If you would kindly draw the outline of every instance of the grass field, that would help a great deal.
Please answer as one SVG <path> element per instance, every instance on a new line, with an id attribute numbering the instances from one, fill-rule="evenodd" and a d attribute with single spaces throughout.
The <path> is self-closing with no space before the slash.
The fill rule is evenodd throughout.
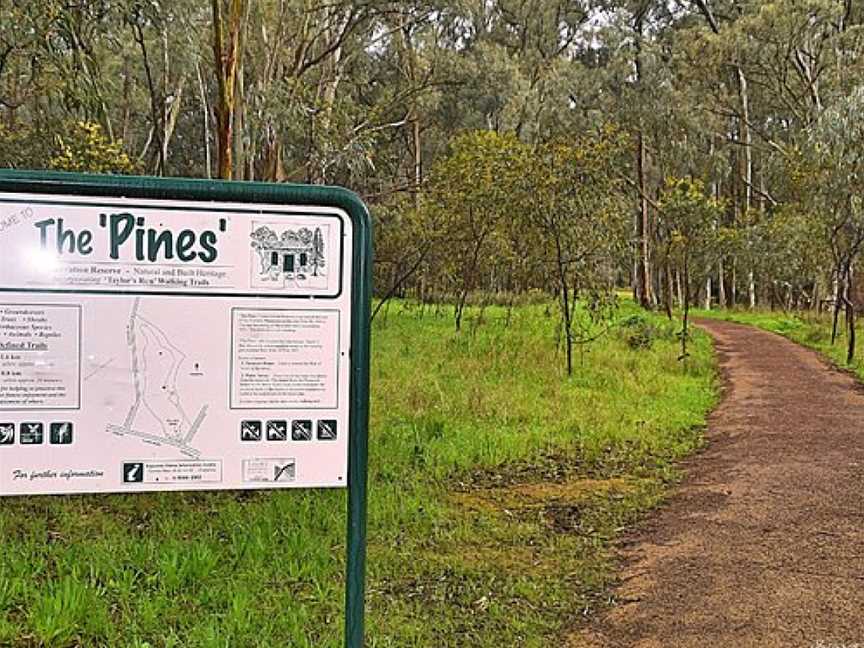
<path id="1" fill-rule="evenodd" d="M 748 324 L 782 335 L 795 342 L 818 351 L 839 368 L 851 371 L 864 380 L 864 340 L 859 326 L 857 333 L 857 344 L 856 357 L 851 364 L 847 363 L 847 337 L 842 313 L 839 321 L 837 341 L 831 345 L 831 334 L 832 322 L 830 314 L 817 315 L 809 311 L 800 313 L 792 312 L 758 310 L 754 311 L 738 310 L 719 310 L 715 311 L 699 311 L 697 315 Z"/>
<path id="2" fill-rule="evenodd" d="M 368 645 L 374 647 L 555 646 L 583 615 L 608 602 L 605 592 L 614 575 L 609 540 L 659 500 L 676 474 L 673 461 L 698 447 L 705 414 L 715 401 L 714 362 L 708 338 L 697 332 L 689 361 L 678 363 L 675 328 L 658 316 L 638 315 L 632 306 L 623 306 L 618 327 L 588 348 L 572 379 L 564 375 L 554 313 L 543 305 L 521 307 L 506 327 L 504 309 L 487 308 L 482 323 L 470 320 L 462 334 L 454 333 L 451 318 L 399 302 L 373 328 Z M 342 491 L 120 495 L 0 500 L 0 647 L 246 647 L 283 645 L 316 648 L 341 646 L 345 500 Z"/>

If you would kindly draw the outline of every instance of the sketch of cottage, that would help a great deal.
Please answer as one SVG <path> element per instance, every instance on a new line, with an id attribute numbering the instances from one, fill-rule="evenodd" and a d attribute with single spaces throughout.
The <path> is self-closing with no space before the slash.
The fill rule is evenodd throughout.
<path id="1" fill-rule="evenodd" d="M 251 247 L 257 252 L 259 265 L 258 273 L 261 278 L 272 281 L 303 280 L 310 276 L 315 277 L 323 276 L 325 261 L 324 238 L 320 228 L 316 227 L 314 231 L 304 227 L 297 230 L 288 229 L 279 234 L 268 226 L 264 225 L 259 227 L 251 233 L 252 242 Z"/>

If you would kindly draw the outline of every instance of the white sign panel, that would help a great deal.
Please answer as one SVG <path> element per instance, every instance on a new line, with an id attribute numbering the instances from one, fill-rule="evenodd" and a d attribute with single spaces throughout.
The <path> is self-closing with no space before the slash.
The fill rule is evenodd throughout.
<path id="1" fill-rule="evenodd" d="M 224 203 L 207 203 L 7 194 L 0 196 L 0 495 L 168 490 L 345 486 L 347 482 L 352 223 L 341 209 Z"/>

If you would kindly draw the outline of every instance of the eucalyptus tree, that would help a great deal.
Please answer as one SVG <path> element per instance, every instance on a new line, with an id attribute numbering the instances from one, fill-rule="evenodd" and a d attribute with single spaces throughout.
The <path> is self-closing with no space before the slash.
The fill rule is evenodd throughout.
<path id="1" fill-rule="evenodd" d="M 681 359 L 687 358 L 687 343 L 689 339 L 689 311 L 700 289 L 729 242 L 731 232 L 722 225 L 723 206 L 712 196 L 705 191 L 704 185 L 700 180 L 687 178 L 669 178 L 665 185 L 659 201 L 660 227 L 667 231 L 669 242 L 666 249 L 670 261 L 681 267 L 683 290 L 682 327 L 681 340 Z"/>
<path id="2" fill-rule="evenodd" d="M 801 205 L 791 202 L 772 210 L 770 218 L 765 218 L 754 226 L 754 235 L 746 242 L 753 246 L 756 272 L 771 279 L 762 283 L 763 301 L 773 308 L 779 306 L 785 310 L 809 307 L 818 312 L 822 303 L 828 296 L 824 289 L 825 277 L 833 266 L 830 251 L 827 246 L 819 244 L 821 234 L 814 218 Z"/>
<path id="3" fill-rule="evenodd" d="M 614 293 L 614 271 L 627 249 L 627 220 L 621 216 L 624 211 L 622 181 L 615 169 L 629 142 L 625 135 L 611 126 L 576 138 L 560 139 L 525 150 L 517 193 L 521 199 L 519 222 L 538 234 L 540 246 L 531 252 L 534 262 L 545 270 L 548 288 L 556 293 L 559 301 L 568 375 L 573 374 L 573 348 L 575 343 L 586 343 L 590 339 L 577 339 L 574 329 L 575 316 L 580 300 L 589 307 L 597 307 L 588 316 L 599 319 Z"/>
<path id="4" fill-rule="evenodd" d="M 194 121 L 182 121 L 186 107 L 195 105 L 196 54 L 205 44 L 200 35 L 209 25 L 209 13 L 189 0 L 172 1 L 158 0 L 127 0 L 119 5 L 123 13 L 122 20 L 133 47 L 122 51 L 122 59 L 117 63 L 123 82 L 116 92 L 117 102 L 121 109 L 121 136 L 130 146 L 136 144 L 140 147 L 136 154 L 138 164 L 156 176 L 170 173 L 169 160 L 176 158 L 178 170 L 199 172 L 204 157 L 196 151 L 187 149 L 180 155 L 172 156 L 172 141 L 178 134 L 178 124 L 182 124 L 180 136 L 196 125 Z M 131 124 L 140 104 L 145 104 L 148 124 Z M 193 164 L 187 163 L 191 156 Z"/>
<path id="5" fill-rule="evenodd" d="M 838 288 L 835 295 L 834 326 L 832 342 L 836 336 L 837 318 L 841 306 L 845 309 L 848 335 L 847 362 L 851 362 L 855 354 L 855 322 L 856 306 L 852 289 L 853 270 L 864 246 L 864 199 L 859 190 L 864 182 L 864 124 L 860 118 L 864 109 L 864 86 L 859 86 L 847 96 L 836 101 L 835 105 L 825 110 L 807 134 L 807 141 L 802 147 L 801 165 L 798 169 L 798 174 L 805 186 L 802 197 L 817 223 L 823 239 L 831 251 Z"/>
<path id="6" fill-rule="evenodd" d="M 668 57 L 664 41 L 677 27 L 680 20 L 679 11 L 670 3 L 659 0 L 612 0 L 598 4 L 594 41 L 601 44 L 596 59 L 602 62 L 591 70 L 593 78 L 603 82 L 605 90 L 602 100 L 608 112 L 632 134 L 633 161 L 628 165 L 634 203 L 631 238 L 633 250 L 632 277 L 634 296 L 643 306 L 650 308 L 656 303 L 655 284 L 656 268 L 652 267 L 652 240 L 655 229 L 653 199 L 662 182 L 662 173 L 657 161 L 671 143 L 662 137 L 668 121 L 668 113 L 677 103 L 673 98 Z"/>
<path id="7" fill-rule="evenodd" d="M 451 153 L 437 164 L 430 179 L 430 196 L 444 217 L 440 225 L 447 233 L 441 270 L 450 277 L 455 295 L 454 320 L 457 332 L 461 328 L 467 299 L 470 292 L 483 286 L 481 269 L 489 258 L 489 249 L 496 241 L 502 220 L 511 213 L 514 203 L 512 192 L 521 174 L 520 162 L 524 145 L 512 134 L 499 135 L 493 131 L 470 131 L 451 142 Z"/>
<path id="8" fill-rule="evenodd" d="M 769 2 L 732 2 L 728 0 L 694 0 L 680 3 L 692 13 L 679 35 L 675 52 L 676 86 L 690 88 L 695 100 L 690 103 L 704 114 L 710 151 L 716 162 L 709 181 L 716 195 L 728 197 L 727 223 L 740 229 L 750 242 L 731 258 L 730 288 L 735 302 L 736 266 L 741 265 L 747 272 L 748 299 L 754 307 L 757 291 L 753 272 L 760 264 L 754 253 L 758 248 L 756 224 L 785 199 L 782 176 L 800 132 L 814 122 L 834 97 L 847 91 L 840 80 L 859 57 L 854 13 L 849 4 L 840 0 L 773 0 Z M 779 178 L 771 173 L 783 168 Z"/>

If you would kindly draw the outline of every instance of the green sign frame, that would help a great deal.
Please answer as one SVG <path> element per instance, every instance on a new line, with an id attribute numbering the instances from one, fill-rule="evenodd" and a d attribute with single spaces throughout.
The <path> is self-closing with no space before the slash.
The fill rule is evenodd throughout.
<path id="1" fill-rule="evenodd" d="M 83 174 L 73 173 L 0 170 L 0 193 L 21 193 L 141 199 L 235 202 L 283 205 L 336 207 L 347 213 L 353 223 L 354 241 L 351 264 L 353 289 L 352 294 L 350 380 L 346 579 L 345 598 L 345 648 L 364 648 L 364 638 L 367 504 L 370 337 L 370 317 L 372 286 L 372 238 L 371 221 L 367 208 L 355 194 L 343 188 L 305 185 Z"/>

